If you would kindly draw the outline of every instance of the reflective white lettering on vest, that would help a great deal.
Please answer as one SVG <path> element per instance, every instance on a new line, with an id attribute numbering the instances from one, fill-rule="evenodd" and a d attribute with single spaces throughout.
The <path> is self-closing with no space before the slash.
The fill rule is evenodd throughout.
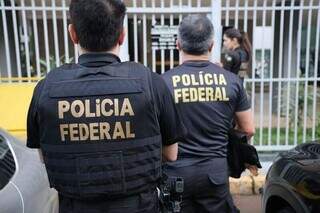
<path id="1" fill-rule="evenodd" d="M 101 112 L 103 116 L 111 116 L 113 113 L 113 109 L 112 111 L 111 107 L 113 104 L 113 102 L 109 99 L 104 99 L 103 101 L 102 99 L 101 106 Z M 108 104 L 109 106 L 109 110 L 106 109 L 106 105 Z"/>
<path id="2" fill-rule="evenodd" d="M 85 100 L 85 116 L 90 118 L 91 117 L 96 117 L 95 113 L 90 112 L 91 107 L 90 106 L 90 100 Z"/>
<path id="3" fill-rule="evenodd" d="M 96 117 L 100 117 L 101 115 L 100 101 L 100 99 L 96 99 Z"/>
<path id="4" fill-rule="evenodd" d="M 129 138 L 135 138 L 135 134 L 131 132 L 131 129 L 130 122 L 126 122 L 126 137 Z"/>
<path id="5" fill-rule="evenodd" d="M 105 122 L 101 123 L 100 124 L 100 140 L 109 139 L 111 139 L 110 132 L 109 134 L 110 128 L 110 124 Z"/>
<path id="6" fill-rule="evenodd" d="M 120 122 L 116 122 L 115 125 L 114 131 L 113 133 L 113 137 L 111 138 L 115 139 L 119 139 L 117 138 L 120 137 L 120 139 L 124 139 L 125 137 L 124 132 L 122 126 Z"/>
<path id="7" fill-rule="evenodd" d="M 70 141 L 75 141 L 79 140 L 78 131 L 79 131 L 78 126 L 78 124 L 71 124 L 69 125 L 70 135 Z"/>
<path id="8" fill-rule="evenodd" d="M 64 113 L 68 111 L 69 111 L 70 107 L 70 105 L 68 101 L 58 101 L 58 109 L 59 119 L 63 119 L 64 117 Z"/>
<path id="9" fill-rule="evenodd" d="M 61 124 L 60 127 L 61 141 L 65 141 L 65 139 L 66 141 L 65 136 L 68 135 L 68 124 Z"/>
<path id="10" fill-rule="evenodd" d="M 58 101 L 58 115 L 60 119 L 65 119 L 63 124 L 59 124 L 61 141 L 86 141 L 109 140 L 131 138 L 135 138 L 134 126 L 131 125 L 130 121 L 121 119 L 121 121 L 113 120 L 118 116 L 123 116 L 125 119 L 135 115 L 134 111 L 129 98 L 117 99 L 119 98 L 111 99 L 99 99 L 91 100 L 89 99 L 69 101 L 65 100 Z M 66 118 L 66 112 L 75 119 L 80 117 L 91 118 L 90 120 L 83 119 L 79 120 L 80 123 L 65 123 L 70 120 Z M 96 120 L 93 118 L 98 118 L 104 116 L 108 122 L 96 122 L 102 119 Z"/>
<path id="11" fill-rule="evenodd" d="M 134 113 L 132 107 L 128 98 L 125 98 L 124 100 L 120 114 L 120 116 L 124 116 L 126 113 L 131 116 L 134 116 Z"/>
<path id="12" fill-rule="evenodd" d="M 87 125 L 82 123 L 80 123 L 79 126 L 79 135 L 80 141 L 83 141 L 88 140 L 89 136 L 89 129 Z"/>
<path id="13" fill-rule="evenodd" d="M 71 106 L 71 110 L 70 110 L 73 117 L 79 118 L 80 117 L 83 115 L 85 110 L 83 102 L 80 100 L 76 100 L 72 102 Z M 78 110 L 76 109 L 77 107 L 78 109 Z"/>
<path id="14" fill-rule="evenodd" d="M 91 142 L 93 140 L 99 140 L 99 136 L 96 134 L 99 134 L 98 123 L 91 123 L 89 124 L 90 134 L 90 138 Z"/>

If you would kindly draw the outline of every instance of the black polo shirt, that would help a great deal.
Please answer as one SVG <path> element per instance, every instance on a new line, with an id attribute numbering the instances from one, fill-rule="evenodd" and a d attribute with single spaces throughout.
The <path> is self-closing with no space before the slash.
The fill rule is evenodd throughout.
<path id="1" fill-rule="evenodd" d="M 229 130 L 232 126 L 232 121 L 236 112 L 244 111 L 250 109 L 250 105 L 248 101 L 246 93 L 242 83 L 238 76 L 221 68 L 218 66 L 208 61 L 188 61 L 162 75 L 172 94 L 188 133 L 184 143 L 179 144 L 179 158 L 194 158 L 198 159 L 226 158 L 227 152 L 227 145 L 228 141 L 227 136 Z"/>
<path id="2" fill-rule="evenodd" d="M 169 145 L 175 143 L 180 140 L 184 133 L 184 129 L 180 119 L 179 115 L 173 102 L 172 97 L 163 79 L 156 73 L 152 73 L 151 78 L 155 100 L 155 109 L 157 113 L 160 126 L 161 136 L 162 134 L 163 145 Z M 35 86 L 34 92 L 31 103 L 29 108 L 27 120 L 27 146 L 31 148 L 40 148 L 39 128 L 38 115 L 38 108 L 37 103 L 42 89 L 43 83 L 43 79 Z M 90 69 L 92 67 L 98 67 L 105 66 L 112 63 L 121 63 L 120 59 L 115 55 L 107 53 L 87 53 L 79 56 L 79 64 Z"/>

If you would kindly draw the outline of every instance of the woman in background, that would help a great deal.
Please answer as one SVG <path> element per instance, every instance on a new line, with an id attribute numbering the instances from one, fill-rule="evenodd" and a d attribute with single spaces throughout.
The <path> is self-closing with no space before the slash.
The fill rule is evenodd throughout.
<path id="1" fill-rule="evenodd" d="M 243 80 L 245 76 L 248 69 L 248 65 L 251 59 L 251 45 L 247 35 L 245 32 L 241 32 L 237 29 L 233 28 L 229 28 L 231 29 L 226 30 L 223 37 L 223 45 L 225 49 L 225 54 L 223 62 L 223 68 L 236 74 Z"/>

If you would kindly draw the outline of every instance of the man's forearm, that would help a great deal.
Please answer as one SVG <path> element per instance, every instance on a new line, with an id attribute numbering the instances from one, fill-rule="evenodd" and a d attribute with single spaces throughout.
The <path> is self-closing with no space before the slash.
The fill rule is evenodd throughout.
<path id="1" fill-rule="evenodd" d="M 163 147 L 163 151 L 162 151 L 163 156 L 166 161 L 175 161 L 177 160 L 178 148 L 178 143 L 174 143 L 174 144 L 166 146 Z"/>
<path id="2" fill-rule="evenodd" d="M 43 154 L 41 149 L 37 149 L 38 151 L 39 157 L 41 162 L 44 163 Z"/>

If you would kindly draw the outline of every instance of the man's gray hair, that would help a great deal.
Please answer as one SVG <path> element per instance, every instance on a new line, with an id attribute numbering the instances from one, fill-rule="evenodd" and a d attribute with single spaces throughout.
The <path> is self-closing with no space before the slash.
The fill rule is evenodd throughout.
<path id="1" fill-rule="evenodd" d="M 180 24 L 178 37 L 180 44 L 181 49 L 187 54 L 196 55 L 201 55 L 207 53 L 211 47 L 213 43 L 214 29 L 211 21 L 206 16 L 202 15 L 189 15 L 183 19 Z"/>

